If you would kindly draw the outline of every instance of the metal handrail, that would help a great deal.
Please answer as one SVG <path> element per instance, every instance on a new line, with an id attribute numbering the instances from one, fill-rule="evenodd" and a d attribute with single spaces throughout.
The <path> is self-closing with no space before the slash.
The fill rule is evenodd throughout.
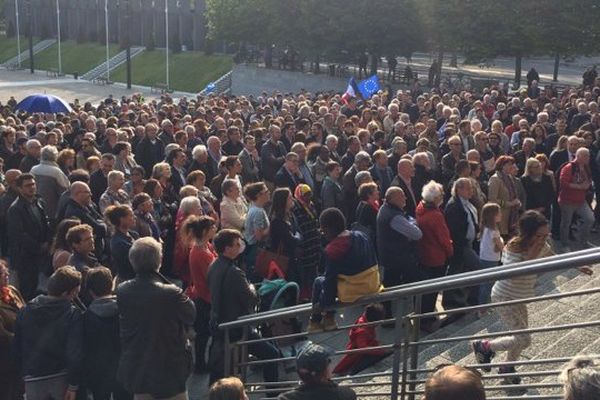
<path id="1" fill-rule="evenodd" d="M 525 261 L 513 264 L 490 268 L 483 271 L 474 271 L 395 287 L 375 295 L 365 296 L 353 303 L 348 304 L 344 303 L 331 308 L 337 309 L 393 300 L 403 297 L 419 295 L 464 287 L 474 286 L 487 282 L 508 279 L 523 275 L 537 274 L 583 266 L 600 262 L 600 249 L 593 248 L 576 252 L 562 254 L 540 259 Z M 237 328 L 276 319 L 309 314 L 312 309 L 309 303 L 304 307 L 295 307 L 291 309 L 284 308 L 271 313 L 257 313 L 245 318 L 219 324 L 219 329 L 228 329 Z"/>

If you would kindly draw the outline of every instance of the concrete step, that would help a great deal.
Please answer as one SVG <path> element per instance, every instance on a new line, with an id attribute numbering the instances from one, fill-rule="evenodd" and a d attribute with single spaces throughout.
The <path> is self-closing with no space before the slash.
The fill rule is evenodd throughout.
<path id="1" fill-rule="evenodd" d="M 104 75 L 107 69 L 107 65 L 106 61 L 96 66 L 81 76 L 81 79 L 88 80 L 92 80 Z M 126 62 L 126 50 L 123 50 L 111 58 L 110 58 L 108 63 L 110 71 L 114 70 L 119 66 Z M 133 58 L 145 50 L 143 47 L 131 47 L 131 58 Z"/>

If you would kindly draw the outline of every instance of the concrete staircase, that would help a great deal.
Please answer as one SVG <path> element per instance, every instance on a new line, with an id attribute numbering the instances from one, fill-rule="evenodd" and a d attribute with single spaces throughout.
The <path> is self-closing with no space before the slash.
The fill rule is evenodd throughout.
<path id="1" fill-rule="evenodd" d="M 56 39 L 46 39 L 36 43 L 33 47 L 33 51 L 34 55 L 48 48 L 56 43 Z M 19 57 L 17 55 L 0 65 L 7 69 L 14 69 L 19 68 Z M 29 50 L 21 52 L 20 56 L 21 63 L 21 67 L 25 61 L 29 60 Z"/>
<path id="2" fill-rule="evenodd" d="M 571 358 L 576 355 L 600 354 L 600 326 L 537 333 L 532 333 L 532 344 L 522 355 L 521 360 L 536 360 L 567 357 Z M 600 321 L 600 292 L 590 295 L 570 297 L 533 303 L 528 304 L 529 328 L 561 325 L 579 322 Z M 501 378 L 494 378 L 497 372 L 493 371 L 484 375 L 486 386 L 501 386 L 502 389 L 487 392 L 487 397 L 499 399 L 517 395 L 527 398 L 561 399 L 560 395 L 562 388 L 557 379 L 558 372 L 566 362 L 560 361 L 554 363 L 517 366 L 517 371 L 522 377 L 523 383 L 533 386 L 525 393 L 515 393 L 508 388 L 502 386 Z M 461 340 L 420 346 L 418 353 L 418 369 L 430 369 L 442 364 L 455 363 L 461 365 L 477 364 L 472 352 L 469 340 Z M 600 288 L 600 266 L 594 266 L 594 275 L 590 277 L 575 270 L 545 274 L 539 278 L 536 290 L 538 295 L 569 292 L 595 288 Z M 468 336 L 502 331 L 506 329 L 496 312 L 492 311 L 479 319 L 472 314 L 431 334 L 423 336 L 421 340 Z M 390 391 L 390 385 L 371 387 L 356 387 L 356 392 L 364 394 Z M 375 367 L 364 371 L 364 374 L 386 371 L 391 372 L 391 356 Z M 379 328 L 378 332 L 381 343 L 391 343 L 393 331 Z M 340 350 L 339 339 L 329 337 L 322 342 Z M 390 377 L 377 377 L 366 381 L 373 383 L 385 383 L 390 381 Z M 417 373 L 417 380 L 426 380 L 427 373 Z M 504 355 L 500 352 L 493 361 L 500 362 L 504 360 Z M 389 399 L 389 396 L 369 396 L 369 398 Z M 420 383 L 416 388 L 417 392 L 424 389 Z M 420 398 L 422 393 L 417 393 L 414 398 Z M 344 323 L 350 323 L 349 319 L 344 318 Z M 549 374 L 538 375 L 545 371 Z M 343 383 L 351 383 L 346 379 Z"/>
<path id="3" fill-rule="evenodd" d="M 225 74 L 215 81 L 211 83 L 204 89 L 197 94 L 204 96 L 211 94 L 219 95 L 224 94 L 228 94 L 231 92 L 232 82 L 232 77 L 233 71 L 230 71 Z M 207 87 L 212 86 L 212 90 Z"/>
<path id="4" fill-rule="evenodd" d="M 107 70 L 107 62 L 105 61 L 82 75 L 81 78 L 82 79 L 91 81 L 105 75 Z M 127 59 L 126 54 L 126 50 L 123 50 L 108 60 L 109 69 L 112 71 L 121 65 L 125 63 Z M 131 47 L 131 58 L 133 58 L 144 51 L 145 47 Z"/>

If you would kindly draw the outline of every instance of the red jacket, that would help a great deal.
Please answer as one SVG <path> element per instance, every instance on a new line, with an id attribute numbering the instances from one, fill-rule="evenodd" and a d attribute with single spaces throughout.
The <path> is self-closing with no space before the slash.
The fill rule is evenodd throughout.
<path id="1" fill-rule="evenodd" d="M 579 184 L 591 181 L 591 176 L 589 168 L 582 168 L 578 166 L 576 162 L 573 161 L 566 164 L 561 170 L 559 179 L 560 185 L 558 200 L 558 204 L 563 204 L 578 205 L 583 204 L 586 200 L 587 189 L 579 189 L 571 188 L 570 185 L 574 183 Z"/>
<path id="2" fill-rule="evenodd" d="M 209 242 L 207 249 L 202 249 L 201 247 L 194 245 L 189 252 L 189 267 L 191 279 L 191 283 L 186 290 L 186 294 L 193 300 L 200 298 L 210 305 L 211 299 L 207 277 L 210 265 L 217 258 L 217 254 Z"/>
<path id="3" fill-rule="evenodd" d="M 366 326 L 356 327 L 351 329 L 349 335 L 350 340 L 346 347 L 347 350 L 357 349 L 377 346 L 381 345 L 376 338 L 375 326 L 371 325 L 372 326 Z M 373 349 L 375 350 L 355 353 L 346 354 L 340 361 L 333 371 L 334 374 L 344 375 L 349 372 L 356 363 L 360 360 L 363 355 L 383 355 L 387 351 L 383 349 Z M 355 324 L 363 324 L 368 322 L 364 313 L 355 321 Z"/>
<path id="4" fill-rule="evenodd" d="M 423 234 L 422 238 L 418 243 L 418 249 L 419 263 L 424 266 L 429 267 L 445 267 L 449 258 L 453 255 L 453 244 L 447 224 L 444 216 L 439 208 L 432 208 L 426 207 L 422 200 L 418 205 L 416 211 L 416 221 Z"/>

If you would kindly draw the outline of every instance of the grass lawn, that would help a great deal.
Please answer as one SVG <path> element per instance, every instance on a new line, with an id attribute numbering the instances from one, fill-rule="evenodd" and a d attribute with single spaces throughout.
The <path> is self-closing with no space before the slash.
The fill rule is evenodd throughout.
<path id="1" fill-rule="evenodd" d="M 68 40 L 61 43 L 62 63 L 62 67 L 63 73 L 71 74 L 77 72 L 81 75 L 87 72 L 99 64 L 105 61 L 106 57 L 106 49 L 104 45 L 96 43 L 87 43 L 79 44 L 72 40 Z M 58 69 L 58 43 L 43 51 L 35 55 L 35 68 L 41 70 Z M 109 49 L 111 57 L 119 53 L 120 49 L 117 44 L 111 44 Z"/>
<path id="2" fill-rule="evenodd" d="M 205 88 L 207 84 L 217 79 L 232 69 L 232 60 L 230 56 L 215 55 L 207 56 L 200 52 L 184 52 L 176 54 L 170 54 L 170 88 L 177 90 L 191 92 L 196 92 Z M 166 83 L 166 77 L 165 54 L 164 50 L 145 51 L 132 59 L 132 83 L 142 85 L 151 86 L 157 83 Z M 122 82 L 126 82 L 126 65 L 124 64 L 111 73 L 111 80 Z"/>
<path id="3" fill-rule="evenodd" d="M 0 63 L 6 62 L 13 57 L 17 56 L 17 44 L 16 37 L 9 38 L 4 35 L 0 35 Z M 24 52 L 28 50 L 28 40 L 27 36 L 21 35 L 20 40 L 21 52 Z M 34 45 L 40 40 L 37 38 L 33 38 Z"/>

